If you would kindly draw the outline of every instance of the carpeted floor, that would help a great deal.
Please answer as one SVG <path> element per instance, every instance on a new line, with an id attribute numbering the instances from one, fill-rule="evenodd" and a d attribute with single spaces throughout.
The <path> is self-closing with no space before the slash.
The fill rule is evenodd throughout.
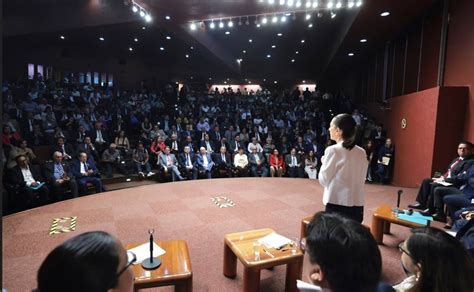
<path id="1" fill-rule="evenodd" d="M 238 275 L 236 279 L 228 279 L 222 275 L 223 255 L 223 236 L 228 233 L 268 227 L 287 237 L 294 238 L 299 235 L 301 219 L 323 209 L 322 199 L 322 188 L 318 182 L 306 179 L 238 178 L 190 181 L 175 183 L 158 184 L 109 192 L 70 200 L 12 215 L 3 218 L 3 286 L 10 291 L 31 291 L 35 286 L 36 273 L 40 264 L 50 250 L 66 239 L 85 231 L 102 230 L 112 233 L 124 243 L 133 242 L 145 242 L 148 236 L 147 229 L 154 228 L 157 239 L 165 240 L 174 239 L 185 239 L 188 243 L 193 269 L 194 291 L 240 291 L 242 283 L 242 266 L 238 264 Z M 400 264 L 400 255 L 396 245 L 408 235 L 408 229 L 398 226 L 392 226 L 392 234 L 384 237 L 384 245 L 380 246 L 383 258 L 383 282 L 395 283 L 403 279 L 404 273 Z M 383 203 L 396 204 L 397 187 L 373 185 L 366 185 L 366 205 L 364 223 L 370 227 L 371 215 L 377 206 Z M 285 267 L 278 267 L 271 271 L 262 271 L 261 291 L 284 291 Z M 48 235 L 53 218 L 65 217 L 77 216 L 77 231 L 56 235 Z M 215 196 L 224 196 L 230 198 L 235 204 L 235 208 L 220 209 L 209 199 Z M 416 197 L 416 189 L 401 188 L 405 191 L 400 205 L 405 206 Z M 169 287 L 149 291 L 172 291 Z"/>

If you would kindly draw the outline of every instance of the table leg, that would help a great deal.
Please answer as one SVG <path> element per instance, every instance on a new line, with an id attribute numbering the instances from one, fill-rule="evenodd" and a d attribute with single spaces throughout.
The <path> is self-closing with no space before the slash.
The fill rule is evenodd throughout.
<path id="1" fill-rule="evenodd" d="M 307 225 L 305 224 L 304 219 L 301 223 L 300 232 L 300 237 L 301 239 L 306 237 L 306 229 Z"/>
<path id="2" fill-rule="evenodd" d="M 261 289 L 259 289 L 260 285 L 260 271 L 259 269 L 255 269 L 245 268 L 244 266 L 244 274 L 243 279 L 244 283 L 243 292 L 257 292 Z"/>
<path id="3" fill-rule="evenodd" d="M 390 234 L 390 231 L 391 223 L 387 221 L 385 223 L 384 221 L 383 233 L 386 234 Z"/>
<path id="4" fill-rule="evenodd" d="M 189 278 L 181 281 L 175 285 L 175 292 L 192 292 L 193 288 L 192 288 L 193 286 L 192 281 L 192 277 Z"/>
<path id="5" fill-rule="evenodd" d="M 300 262 L 291 263 L 287 264 L 286 271 L 285 291 L 288 292 L 296 292 L 298 291 L 297 286 L 296 284 L 297 280 L 301 280 L 302 276 L 302 267 L 303 261 L 298 261 Z"/>
<path id="6" fill-rule="evenodd" d="M 235 278 L 236 274 L 237 264 L 237 259 L 235 255 L 231 249 L 230 249 L 226 243 L 224 243 L 224 257 L 223 274 L 227 277 L 231 278 Z"/>
<path id="7" fill-rule="evenodd" d="M 372 218 L 371 228 L 371 232 L 373 236 L 377 243 L 378 244 L 382 244 L 383 242 L 383 237 L 384 221 L 374 216 Z"/>

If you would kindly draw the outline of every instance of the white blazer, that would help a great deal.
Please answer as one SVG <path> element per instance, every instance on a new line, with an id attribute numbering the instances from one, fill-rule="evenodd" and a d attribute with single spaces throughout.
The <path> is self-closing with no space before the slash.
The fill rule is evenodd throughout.
<path id="1" fill-rule="evenodd" d="M 350 207 L 355 206 L 364 206 L 364 186 L 368 165 L 365 150 L 358 146 L 356 146 L 351 150 L 344 148 L 342 142 L 326 148 L 319 175 L 319 182 L 324 187 L 323 202 L 325 206 L 328 203 Z"/>

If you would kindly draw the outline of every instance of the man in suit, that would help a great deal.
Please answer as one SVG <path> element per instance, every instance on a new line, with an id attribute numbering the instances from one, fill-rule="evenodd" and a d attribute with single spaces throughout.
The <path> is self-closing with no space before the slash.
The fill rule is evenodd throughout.
<path id="1" fill-rule="evenodd" d="M 180 143 L 177 138 L 177 135 L 175 134 L 171 134 L 171 139 L 167 140 L 166 145 L 170 147 L 172 153 L 176 155 L 177 156 L 181 151 L 181 147 Z"/>
<path id="2" fill-rule="evenodd" d="M 301 160 L 301 158 L 297 153 L 295 148 L 291 148 L 290 154 L 286 155 L 285 160 L 285 164 L 286 162 L 288 172 L 290 177 L 297 177 L 302 178 L 304 175 Z"/>
<path id="3" fill-rule="evenodd" d="M 52 148 L 52 153 L 59 152 L 62 154 L 62 160 L 69 161 L 71 160 L 74 155 L 74 151 L 72 146 L 68 143 L 65 142 L 65 138 L 61 137 L 60 136 L 57 140 L 57 144 Z"/>
<path id="4" fill-rule="evenodd" d="M 194 142 L 193 141 L 191 136 L 187 136 L 185 141 L 184 146 L 188 146 L 189 147 L 191 152 L 196 152 L 196 146 Z"/>
<path id="5" fill-rule="evenodd" d="M 76 134 L 74 134 L 73 139 L 74 139 L 74 143 L 77 145 L 82 144 L 86 136 L 89 136 L 85 129 L 83 125 L 80 125 Z"/>
<path id="6" fill-rule="evenodd" d="M 99 161 L 99 154 L 97 150 L 95 145 L 92 142 L 91 137 L 87 136 L 86 135 L 83 142 L 77 146 L 77 150 L 76 153 L 78 154 L 82 152 L 86 153 L 87 154 L 89 158 L 93 159 L 95 161 Z"/>
<path id="7" fill-rule="evenodd" d="M 209 180 L 212 176 L 212 169 L 214 165 L 214 163 L 211 156 L 207 151 L 205 147 L 201 147 L 197 158 L 198 172 L 202 174 L 205 174 Z"/>
<path id="8" fill-rule="evenodd" d="M 245 147 L 244 143 L 241 142 L 240 138 L 240 134 L 236 134 L 234 137 L 234 138 L 230 143 L 229 148 L 230 146 L 230 150 L 229 151 L 235 154 L 236 153 L 238 152 L 239 148 L 243 148 Z"/>
<path id="9" fill-rule="evenodd" d="M 434 210 L 429 210 L 429 205 L 430 195 L 433 201 L 434 199 L 434 190 L 438 187 L 442 187 L 443 185 L 439 183 L 446 180 L 447 182 L 458 175 L 467 170 L 474 162 L 474 157 L 472 154 L 473 147 L 471 142 L 467 141 L 463 141 L 458 144 L 458 153 L 459 157 L 453 160 L 449 166 L 448 170 L 444 174 L 441 178 L 437 179 L 433 178 L 427 178 L 422 181 L 416 200 L 416 202 L 408 205 L 409 208 L 425 209 L 428 208 L 428 210 L 423 211 L 433 213 L 436 211 Z"/>
<path id="10" fill-rule="evenodd" d="M 184 172 L 184 176 L 189 180 L 193 180 L 197 179 L 197 175 L 196 158 L 195 154 L 191 151 L 189 146 L 185 146 L 184 148 L 184 152 L 180 154 L 179 153 L 178 159 L 179 157 L 178 161 L 182 171 Z"/>
<path id="11" fill-rule="evenodd" d="M 102 128 L 102 124 L 101 122 L 97 122 L 96 124 L 95 122 L 95 127 L 92 131 L 91 133 L 93 144 L 94 142 L 99 153 L 100 153 L 105 149 L 108 144 L 108 138 L 106 133 Z"/>
<path id="12" fill-rule="evenodd" d="M 251 175 L 254 177 L 258 177 L 258 172 L 260 169 L 260 177 L 264 177 L 268 176 L 268 169 L 266 164 L 264 154 L 263 156 L 262 152 L 258 152 L 256 147 L 254 146 L 251 148 L 251 152 L 248 156 L 249 163 L 250 165 Z"/>
<path id="13" fill-rule="evenodd" d="M 218 149 L 222 149 L 220 148 L 224 147 L 226 148 L 226 151 L 230 147 L 226 137 L 222 137 L 221 140 L 216 143 L 216 147 L 214 148 Z"/>
<path id="14" fill-rule="evenodd" d="M 32 136 L 34 132 L 34 126 L 37 125 L 38 125 L 38 123 L 34 118 L 34 114 L 31 112 L 27 112 L 26 114 L 26 118 L 23 122 L 21 126 L 21 132 L 24 137 L 32 137 Z"/>
<path id="15" fill-rule="evenodd" d="M 185 130 L 181 132 L 182 138 L 181 140 L 187 140 L 189 136 L 190 137 L 193 137 L 194 135 L 194 131 L 191 130 L 191 125 L 189 124 L 187 124 Z"/>
<path id="16" fill-rule="evenodd" d="M 181 176 L 181 174 L 178 168 L 178 162 L 175 155 L 171 153 L 170 148 L 169 146 L 166 146 L 165 151 L 159 155 L 159 165 L 163 168 L 165 173 L 171 173 L 173 183 L 175 180 L 176 182 L 176 177 L 180 180 L 181 180 L 185 179 Z"/>
<path id="17" fill-rule="evenodd" d="M 232 163 L 232 159 L 231 154 L 227 153 L 227 149 L 224 145 L 220 147 L 220 152 L 218 153 L 214 153 L 214 158 L 215 164 L 219 171 L 220 172 L 221 171 L 226 172 L 228 177 L 232 177 L 232 169 L 233 171 Z"/>
<path id="18" fill-rule="evenodd" d="M 44 182 L 41 182 L 42 177 L 38 169 L 29 165 L 27 158 L 23 155 L 18 155 L 16 158 L 17 165 L 7 171 L 8 184 L 12 186 L 12 188 L 18 190 L 19 197 L 15 197 L 14 199 L 18 205 L 22 210 L 28 208 L 32 204 L 34 199 L 38 198 L 40 205 L 47 203 L 49 200 L 49 191 Z"/>
<path id="19" fill-rule="evenodd" d="M 65 189 L 70 189 L 72 197 L 74 198 L 78 197 L 78 188 L 77 183 L 75 179 L 72 175 L 68 162 L 63 161 L 63 154 L 57 150 L 53 155 L 53 161 L 49 162 L 45 164 L 45 176 L 52 188 L 52 193 L 57 201 L 63 200 L 63 194 Z"/>
<path id="20" fill-rule="evenodd" d="M 215 126 L 213 130 L 210 133 L 210 138 L 216 145 L 221 142 L 222 137 L 224 137 L 220 131 L 220 127 L 219 126 Z"/>
<path id="21" fill-rule="evenodd" d="M 95 188 L 97 193 L 103 192 L 102 182 L 101 181 L 99 172 L 93 160 L 88 158 L 87 153 L 81 152 L 78 156 L 78 160 L 72 163 L 72 174 L 76 179 L 79 189 L 80 194 L 85 194 L 87 191 L 87 184 L 89 183 L 93 184 Z"/>
<path id="22" fill-rule="evenodd" d="M 207 153 L 211 154 L 215 152 L 215 148 L 214 144 L 210 139 L 210 138 L 209 134 L 204 134 L 204 138 L 205 139 L 201 140 L 200 147 L 204 147 L 206 149 Z"/>

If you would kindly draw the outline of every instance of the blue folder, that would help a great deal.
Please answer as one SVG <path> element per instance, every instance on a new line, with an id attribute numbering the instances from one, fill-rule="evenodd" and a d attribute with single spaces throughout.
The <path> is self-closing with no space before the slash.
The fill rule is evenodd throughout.
<path id="1" fill-rule="evenodd" d="M 414 223 L 422 225 L 426 225 L 425 226 L 429 224 L 430 223 L 428 222 L 433 220 L 432 216 L 424 216 L 418 212 L 414 211 L 412 215 L 408 215 L 407 212 L 407 210 L 403 210 L 406 212 L 403 214 L 398 214 L 398 219 Z"/>

